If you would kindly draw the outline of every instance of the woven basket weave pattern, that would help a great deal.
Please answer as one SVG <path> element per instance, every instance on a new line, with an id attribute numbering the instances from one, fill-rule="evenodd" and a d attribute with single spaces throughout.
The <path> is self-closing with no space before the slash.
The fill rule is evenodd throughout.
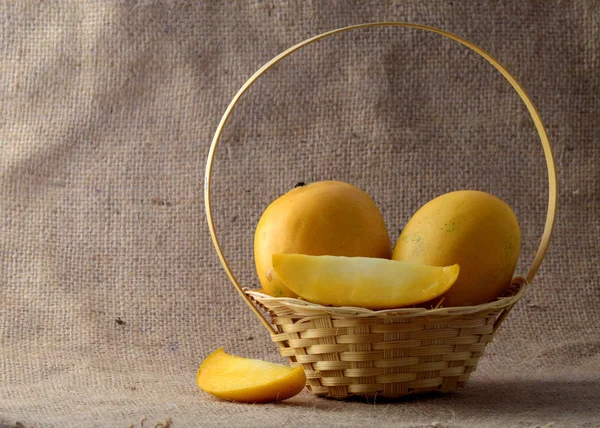
<path id="1" fill-rule="evenodd" d="M 309 388 L 316 394 L 343 397 L 353 394 L 368 395 L 382 394 L 389 397 L 434 390 L 450 391 L 462 385 L 467 381 L 487 343 L 491 341 L 496 312 L 483 317 L 450 317 L 432 322 L 421 319 L 414 321 L 398 318 L 379 319 L 374 317 L 361 319 L 321 317 L 307 321 L 276 317 L 274 321 L 283 333 L 272 338 L 280 345 L 281 355 L 304 366 Z"/>
<path id="2" fill-rule="evenodd" d="M 375 311 L 355 309 L 358 313 L 352 313 L 350 308 L 329 308 L 308 303 L 293 303 L 293 299 L 273 298 L 258 292 L 246 291 L 255 302 L 270 313 L 271 319 L 279 333 L 272 335 L 272 340 L 278 344 L 282 356 L 288 358 L 292 365 L 302 364 L 307 377 L 307 385 L 313 394 L 335 398 L 384 396 L 391 398 L 426 392 L 449 392 L 465 385 L 483 353 L 487 344 L 491 342 L 497 323 L 512 307 L 524 292 L 524 280 L 518 279 L 513 282 L 513 295 L 490 304 L 472 308 L 453 308 L 433 310 Z"/>

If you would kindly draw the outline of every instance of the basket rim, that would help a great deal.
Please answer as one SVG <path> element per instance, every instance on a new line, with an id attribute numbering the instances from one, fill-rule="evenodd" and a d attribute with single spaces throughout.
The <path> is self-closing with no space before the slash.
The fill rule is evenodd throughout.
<path id="1" fill-rule="evenodd" d="M 517 290 L 513 295 L 500 298 L 494 301 L 473 306 L 443 307 L 431 309 L 423 308 L 401 308 L 374 310 L 360 307 L 343 306 L 339 307 L 327 306 L 291 297 L 274 297 L 263 293 L 257 290 L 244 287 L 244 293 L 269 309 L 269 303 L 277 303 L 299 313 L 310 310 L 312 315 L 348 316 L 355 317 L 395 317 L 399 316 L 408 317 L 454 316 L 469 315 L 484 312 L 502 310 L 513 306 L 523 295 L 529 283 L 523 277 L 515 277 L 511 283 Z"/>

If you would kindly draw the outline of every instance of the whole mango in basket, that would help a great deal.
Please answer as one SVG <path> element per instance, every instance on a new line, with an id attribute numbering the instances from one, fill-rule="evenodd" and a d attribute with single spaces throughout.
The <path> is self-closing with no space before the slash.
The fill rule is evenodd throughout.
<path id="1" fill-rule="evenodd" d="M 437 266 L 460 265 L 460 272 L 454 285 L 443 295 L 443 307 L 478 305 L 492 301 L 501 296 L 510 284 L 519 257 L 520 247 L 520 229 L 516 216 L 513 211 L 504 201 L 486 192 L 471 190 L 460 190 L 441 195 L 422 206 L 408 222 L 402 231 L 395 247 L 392 259 Z"/>
<path id="2" fill-rule="evenodd" d="M 298 297 L 279 278 L 273 268 L 272 256 L 277 253 L 342 256 L 353 257 L 391 258 L 390 238 L 380 211 L 369 195 L 362 190 L 348 183 L 337 181 L 321 181 L 296 187 L 274 201 L 269 205 L 260 218 L 255 232 L 254 247 L 255 264 L 259 279 L 265 293 L 277 297 Z"/>
<path id="3" fill-rule="evenodd" d="M 230 355 L 220 348 L 208 356 L 201 365 L 198 371 L 196 379 L 197 385 L 206 392 L 212 395 L 225 400 L 253 403 L 259 403 L 281 401 L 294 396 L 303 390 L 306 383 L 306 377 L 302 366 L 292 367 L 260 360 Z"/>
<path id="4" fill-rule="evenodd" d="M 278 277 L 297 295 L 308 301 L 324 305 L 361 307 L 375 310 L 405 307 L 422 303 L 438 297 L 449 290 L 459 275 L 459 265 L 443 267 L 429 266 L 407 262 L 375 258 L 332 256 L 314 256 L 295 254 L 273 254 L 273 265 Z"/>

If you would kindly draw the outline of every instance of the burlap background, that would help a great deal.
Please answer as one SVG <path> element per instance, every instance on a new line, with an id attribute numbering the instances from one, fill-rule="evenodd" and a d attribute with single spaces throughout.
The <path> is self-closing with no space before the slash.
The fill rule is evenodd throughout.
<path id="1" fill-rule="evenodd" d="M 326 2 L 258 1 L 153 2 L 127 0 L 99 2 L 0 2 L 0 424 L 46 427 L 135 427 L 170 423 L 174 427 L 217 426 L 599 426 L 600 358 L 598 266 L 600 179 L 600 3 L 596 0 L 562 1 L 443 1 Z M 434 25 L 466 37 L 490 51 L 514 73 L 534 100 L 547 126 L 559 171 L 560 205 L 552 246 L 533 285 L 503 326 L 466 389 L 442 398 L 419 398 L 396 403 L 344 403 L 313 398 L 307 391 L 284 404 L 256 406 L 220 402 L 201 392 L 195 385 L 196 368 L 208 353 L 221 346 L 232 353 L 283 362 L 267 334 L 228 283 L 210 242 L 203 206 L 203 174 L 209 141 L 226 106 L 240 85 L 267 60 L 298 41 L 327 30 L 351 24 L 383 20 L 410 21 Z M 252 260 L 252 231 L 264 206 L 298 182 L 329 178 L 349 181 L 368 191 L 380 205 L 394 243 L 406 219 L 424 202 L 452 188 L 481 188 L 504 198 L 518 213 L 524 240 L 519 272 L 525 272 L 542 232 L 547 195 L 544 159 L 532 122 L 514 91 L 486 62 L 455 43 L 414 30 L 378 29 L 353 32 L 312 45 L 271 71 L 245 95 L 226 130 L 217 158 L 214 176 L 215 220 L 228 257 L 244 285 L 256 284 Z"/>

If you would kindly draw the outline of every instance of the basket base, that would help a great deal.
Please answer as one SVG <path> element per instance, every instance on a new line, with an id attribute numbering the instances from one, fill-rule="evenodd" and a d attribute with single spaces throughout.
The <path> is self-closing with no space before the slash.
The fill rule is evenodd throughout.
<path id="1" fill-rule="evenodd" d="M 307 378 L 307 390 L 317 397 L 322 398 L 340 400 L 384 400 L 395 401 L 417 396 L 440 396 L 449 394 L 465 387 L 469 379 L 471 373 L 475 371 L 475 366 L 468 368 L 468 372 L 460 376 L 449 376 L 441 377 L 439 371 L 419 372 L 423 376 L 432 376 L 419 378 L 419 373 L 404 372 L 407 378 L 416 378 L 412 381 L 382 383 L 372 379 L 361 379 L 362 383 L 351 383 L 347 385 L 333 386 L 323 386 L 323 376 Z M 408 385 L 420 384 L 437 384 L 434 386 L 413 388 Z M 355 382 L 359 379 L 350 378 L 350 382 Z M 291 361 L 292 366 L 299 365 Z"/>

